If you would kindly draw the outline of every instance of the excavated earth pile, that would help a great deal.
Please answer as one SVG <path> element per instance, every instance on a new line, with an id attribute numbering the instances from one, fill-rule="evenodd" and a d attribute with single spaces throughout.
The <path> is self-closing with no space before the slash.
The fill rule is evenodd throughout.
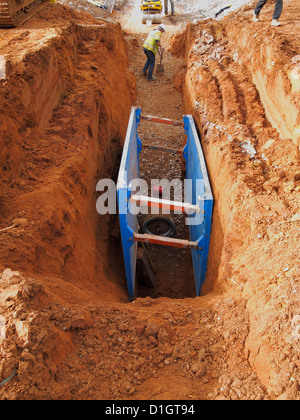
<path id="1" fill-rule="evenodd" d="M 253 2 L 219 20 L 208 19 L 182 26 L 185 14 L 162 18 L 168 28 L 163 39 L 167 47 L 164 58 L 165 73 L 157 75 L 157 81 L 149 84 L 140 72 L 145 60 L 142 43 L 149 28 L 131 23 L 124 14 L 131 10 L 128 4 L 122 2 L 109 19 L 97 8 L 87 11 L 65 4 L 48 5 L 20 28 L 0 32 L 0 55 L 6 59 L 6 74 L 0 79 L 0 174 L 0 399 L 150 399 L 234 399 L 297 400 L 300 396 L 299 356 L 300 320 L 299 266 L 300 128 L 299 106 L 300 66 L 299 3 L 295 0 L 285 2 L 281 28 L 272 28 L 266 23 L 273 6 L 272 1 L 264 9 L 261 22 L 252 22 Z M 130 111 L 132 105 L 140 106 L 145 114 L 153 114 L 156 109 L 162 117 L 180 120 L 184 113 L 192 113 L 200 135 L 214 195 L 214 209 L 207 275 L 200 298 L 189 291 L 185 294 L 182 285 L 190 260 L 186 257 L 176 266 L 174 256 L 165 252 L 155 256 L 162 273 L 157 294 L 142 287 L 138 299 L 128 302 L 117 215 L 100 216 L 96 211 L 97 183 L 102 178 L 116 179 Z M 171 159 L 142 152 L 141 161 L 142 176 L 179 175 L 179 159 L 172 157 L 171 168 L 166 169 Z M 139 129 L 142 141 L 179 147 L 186 141 L 180 134 L 142 124 Z"/>

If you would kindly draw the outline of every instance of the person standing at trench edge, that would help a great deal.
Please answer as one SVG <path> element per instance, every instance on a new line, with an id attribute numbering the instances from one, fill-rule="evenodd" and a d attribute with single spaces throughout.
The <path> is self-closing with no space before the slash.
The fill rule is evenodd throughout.
<path id="1" fill-rule="evenodd" d="M 271 25 L 274 26 L 278 26 L 282 25 L 278 21 L 281 15 L 283 6 L 283 0 L 276 0 L 274 11 L 272 18 Z M 253 21 L 258 23 L 259 19 L 259 15 L 261 11 L 261 10 L 267 1 L 268 0 L 259 0 L 253 12 Z"/>
<path id="2" fill-rule="evenodd" d="M 165 25 L 161 23 L 158 28 L 151 31 L 148 36 L 143 45 L 143 49 L 147 59 L 143 69 L 143 73 L 147 78 L 148 81 L 153 81 L 157 79 L 152 75 L 154 68 L 157 51 L 161 55 L 164 49 L 161 45 L 161 37 L 165 30 Z M 147 73 L 148 70 L 148 75 Z"/>
<path id="3" fill-rule="evenodd" d="M 168 1 L 170 1 L 171 7 L 171 15 L 174 16 L 175 12 L 174 0 L 164 0 L 164 11 L 165 15 L 168 15 Z"/>

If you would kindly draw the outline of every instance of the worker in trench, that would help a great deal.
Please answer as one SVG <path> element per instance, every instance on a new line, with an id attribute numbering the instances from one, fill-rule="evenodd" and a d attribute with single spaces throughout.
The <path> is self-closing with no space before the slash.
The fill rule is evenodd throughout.
<path id="1" fill-rule="evenodd" d="M 150 32 L 143 45 L 143 49 L 147 59 L 143 69 L 143 73 L 147 78 L 148 81 L 153 81 L 157 79 L 153 76 L 153 72 L 155 65 L 155 61 L 157 53 L 162 54 L 164 49 L 161 44 L 161 37 L 165 30 L 165 24 L 160 24 L 157 29 L 155 29 Z"/>

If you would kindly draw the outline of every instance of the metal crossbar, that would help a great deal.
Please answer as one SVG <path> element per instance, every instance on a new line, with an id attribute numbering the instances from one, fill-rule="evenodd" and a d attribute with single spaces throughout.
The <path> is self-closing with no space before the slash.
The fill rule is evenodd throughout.
<path id="1" fill-rule="evenodd" d="M 169 153 L 174 154 L 183 154 L 183 151 L 184 150 L 175 148 L 163 146 L 150 144 L 143 144 L 143 148 L 147 148 L 149 150 L 155 150 Z"/>
<path id="2" fill-rule="evenodd" d="M 157 116 L 145 115 L 141 114 L 140 118 L 146 120 L 159 123 L 162 123 L 175 126 L 184 126 L 184 123 L 180 121 L 175 121 L 165 118 L 155 117 Z"/>
<path id="3" fill-rule="evenodd" d="M 135 233 L 134 232 L 133 237 L 134 242 L 141 242 L 151 244 L 161 245 L 166 246 L 180 248 L 192 248 L 197 250 L 201 250 L 202 248 L 198 246 L 198 244 L 199 243 L 186 240 L 167 237 L 159 236 L 160 235 L 141 234 Z"/>
<path id="4" fill-rule="evenodd" d="M 200 207 L 196 205 L 193 205 L 189 203 L 183 203 L 178 201 L 174 201 L 163 199 L 152 197 L 133 195 L 130 197 L 130 201 L 134 202 L 139 205 L 147 205 L 148 207 L 180 212 L 182 213 L 184 212 L 188 214 L 196 213 L 199 214 L 202 212 Z"/>

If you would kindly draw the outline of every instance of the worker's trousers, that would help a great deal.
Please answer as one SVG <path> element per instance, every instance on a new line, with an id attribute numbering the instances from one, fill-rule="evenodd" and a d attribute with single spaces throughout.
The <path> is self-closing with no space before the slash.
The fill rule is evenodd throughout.
<path id="1" fill-rule="evenodd" d="M 164 11 L 166 15 L 168 12 L 168 1 L 170 1 L 171 7 L 171 14 L 173 15 L 175 13 L 174 0 L 164 0 Z"/>
<path id="2" fill-rule="evenodd" d="M 151 51 L 145 48 L 144 49 L 144 53 L 146 54 L 147 58 L 147 60 L 144 66 L 143 71 L 146 72 L 148 71 L 148 75 L 147 78 L 150 79 L 152 78 L 153 72 L 155 65 L 155 54 Z M 148 70 L 149 68 L 149 72 Z"/>
<path id="3" fill-rule="evenodd" d="M 282 12 L 283 4 L 283 0 L 276 0 L 274 12 L 272 18 L 272 19 L 277 20 L 280 18 Z M 263 7 L 267 1 L 268 0 L 259 0 L 255 8 L 254 13 L 258 16 L 260 12 Z"/>

